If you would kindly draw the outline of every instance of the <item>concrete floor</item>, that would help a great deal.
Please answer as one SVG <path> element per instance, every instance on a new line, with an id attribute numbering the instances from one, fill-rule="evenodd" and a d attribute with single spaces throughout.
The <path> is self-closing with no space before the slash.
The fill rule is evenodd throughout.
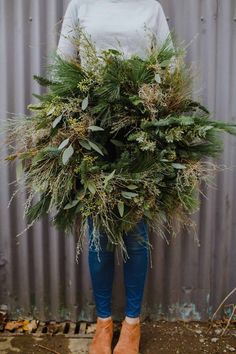
<path id="1" fill-rule="evenodd" d="M 40 337 L 29 335 L 25 335 L 21 336 L 12 336 L 0 337 L 0 354 L 12 354 L 16 353 L 27 354 L 47 354 L 51 353 L 66 354 L 84 354 L 88 353 L 88 346 L 91 340 L 86 338 L 68 338 L 64 336 L 48 336 Z"/>

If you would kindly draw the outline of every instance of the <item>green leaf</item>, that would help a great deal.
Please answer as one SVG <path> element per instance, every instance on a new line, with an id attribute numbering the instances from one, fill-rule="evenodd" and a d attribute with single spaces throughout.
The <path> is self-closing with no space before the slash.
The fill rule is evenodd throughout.
<path id="1" fill-rule="evenodd" d="M 132 96 L 130 96 L 129 99 L 132 103 L 133 105 L 137 106 L 141 103 L 143 103 L 142 99 L 138 96 L 136 95 Z"/>
<path id="2" fill-rule="evenodd" d="M 22 161 L 19 161 L 16 166 L 16 177 L 17 181 L 19 181 L 23 174 L 23 165 Z"/>
<path id="3" fill-rule="evenodd" d="M 68 145 L 70 146 L 64 150 L 62 157 L 62 161 L 65 166 L 68 162 L 71 156 L 73 155 L 74 151 L 73 147 L 72 145 Z"/>
<path id="4" fill-rule="evenodd" d="M 93 126 L 89 126 L 88 129 L 92 131 L 104 131 L 104 129 L 103 128 L 98 126 L 92 125 Z"/>
<path id="5" fill-rule="evenodd" d="M 29 208 L 26 213 L 27 218 L 30 223 L 37 220 L 38 219 L 48 211 L 50 204 L 51 199 L 48 197 L 43 196 L 37 203 Z"/>
<path id="6" fill-rule="evenodd" d="M 43 108 L 41 103 L 36 103 L 38 104 L 29 104 L 27 107 L 29 110 L 34 111 L 42 110 Z"/>
<path id="7" fill-rule="evenodd" d="M 81 200 L 85 197 L 86 193 L 85 190 L 80 190 L 76 195 L 76 200 L 80 201 Z"/>
<path id="8" fill-rule="evenodd" d="M 150 211 L 151 210 L 144 210 L 143 212 L 145 216 L 151 220 L 153 219 L 152 215 Z"/>
<path id="9" fill-rule="evenodd" d="M 83 147 L 88 150 L 91 150 L 91 146 L 89 145 L 88 141 L 84 140 L 79 140 L 79 144 Z"/>
<path id="10" fill-rule="evenodd" d="M 106 188 L 108 181 L 112 179 L 114 177 L 115 171 L 114 169 L 109 175 L 104 178 L 104 187 Z"/>
<path id="11" fill-rule="evenodd" d="M 172 166 L 176 169 L 184 169 L 187 167 L 183 164 L 177 163 L 172 163 Z"/>
<path id="12" fill-rule="evenodd" d="M 52 107 L 47 114 L 47 116 L 49 116 L 54 113 L 56 107 Z"/>
<path id="13" fill-rule="evenodd" d="M 86 183 L 89 190 L 92 194 L 95 194 L 96 192 L 96 186 L 94 182 L 92 181 L 87 181 L 87 183 Z"/>
<path id="14" fill-rule="evenodd" d="M 161 79 L 160 74 L 156 73 L 158 74 L 155 74 L 155 81 L 160 84 L 161 83 Z"/>
<path id="15" fill-rule="evenodd" d="M 124 213 L 124 202 L 123 201 L 119 201 L 118 204 L 118 208 L 120 216 L 123 217 Z"/>
<path id="16" fill-rule="evenodd" d="M 103 51 L 104 54 L 108 53 L 107 54 L 121 55 L 121 52 L 115 49 L 111 48 L 108 49 Z"/>
<path id="17" fill-rule="evenodd" d="M 165 60 L 160 63 L 161 67 L 166 67 L 170 64 L 170 60 L 168 59 L 166 60 Z"/>
<path id="18" fill-rule="evenodd" d="M 82 102 L 82 107 L 81 105 L 82 110 L 85 110 L 88 106 L 88 96 L 84 98 Z"/>
<path id="19" fill-rule="evenodd" d="M 48 86 L 52 84 L 52 82 L 46 78 L 42 77 L 43 76 L 33 75 L 33 79 L 36 80 L 39 85 L 47 87 Z"/>
<path id="20" fill-rule="evenodd" d="M 54 128 L 59 124 L 62 119 L 63 116 L 61 115 L 59 116 L 53 121 L 52 126 Z"/>
<path id="21" fill-rule="evenodd" d="M 104 156 L 103 152 L 101 150 L 96 144 L 89 140 L 88 141 L 88 142 L 92 149 L 93 149 L 97 152 L 103 156 Z"/>
<path id="22" fill-rule="evenodd" d="M 32 96 L 36 98 L 42 102 L 47 100 L 47 98 L 45 97 L 47 97 L 45 93 L 45 95 L 41 95 L 33 93 L 32 92 Z"/>
<path id="23" fill-rule="evenodd" d="M 129 199 L 133 198 L 134 197 L 138 196 L 138 193 L 130 192 L 126 191 L 122 191 L 121 193 L 124 198 Z"/>
<path id="24" fill-rule="evenodd" d="M 120 147 L 124 146 L 124 143 L 121 141 L 114 139 L 110 139 L 110 142 L 116 146 Z"/>
<path id="25" fill-rule="evenodd" d="M 59 146 L 58 149 L 61 150 L 69 143 L 69 138 L 68 138 L 63 141 L 62 142 Z"/>
<path id="26" fill-rule="evenodd" d="M 79 202 L 79 200 L 73 200 L 73 201 L 65 205 L 64 210 L 67 210 L 72 208 L 78 204 Z"/>
<path id="27" fill-rule="evenodd" d="M 207 131 L 215 127 L 211 126 L 205 126 L 204 129 L 204 131 Z"/>
<path id="28" fill-rule="evenodd" d="M 134 190 L 138 188 L 138 186 L 133 184 L 129 184 L 131 185 L 127 185 L 127 188 L 131 190 Z"/>
<path id="29" fill-rule="evenodd" d="M 190 116 L 181 116 L 179 119 L 181 125 L 185 126 L 194 124 L 195 122 L 194 123 L 194 118 Z"/>
<path id="30" fill-rule="evenodd" d="M 83 206 L 83 203 L 79 203 L 77 206 L 76 211 L 76 213 L 80 213 L 80 212 L 83 208 L 84 204 Z"/>
<path id="31" fill-rule="evenodd" d="M 16 159 L 18 157 L 17 154 L 12 154 L 7 156 L 3 159 L 7 161 L 12 161 Z"/>

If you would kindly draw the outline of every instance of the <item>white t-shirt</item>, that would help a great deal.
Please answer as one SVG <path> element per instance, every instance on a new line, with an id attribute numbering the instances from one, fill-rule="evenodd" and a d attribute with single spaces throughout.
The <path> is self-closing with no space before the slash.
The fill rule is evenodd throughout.
<path id="1" fill-rule="evenodd" d="M 112 48 L 121 50 L 128 59 L 132 54 L 136 54 L 145 59 L 148 49 L 150 49 L 154 39 L 158 45 L 162 44 L 170 33 L 169 27 L 161 4 L 155 0 L 71 0 L 67 8 L 62 25 L 61 33 L 58 45 L 57 52 L 61 57 L 74 58 L 77 54 L 74 46 L 70 40 L 70 37 L 76 37 L 75 28 L 79 24 L 91 38 L 94 43 L 98 53 L 102 50 Z M 83 53 L 82 49 L 79 53 L 81 60 L 81 65 L 84 65 Z"/>

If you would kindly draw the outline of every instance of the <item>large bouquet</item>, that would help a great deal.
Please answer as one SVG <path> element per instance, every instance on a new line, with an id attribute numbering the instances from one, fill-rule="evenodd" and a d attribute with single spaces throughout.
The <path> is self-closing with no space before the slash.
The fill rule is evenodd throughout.
<path id="1" fill-rule="evenodd" d="M 171 45 L 170 35 L 161 47 L 152 48 L 145 59 L 135 55 L 127 59 L 122 52 L 113 49 L 105 50 L 98 55 L 92 42 L 85 33 L 80 32 L 80 36 L 74 40 L 74 45 L 81 46 L 81 40 L 86 51 L 86 65 L 82 66 L 79 59 L 65 60 L 57 54 L 49 68 L 47 78 L 34 77 L 40 84 L 49 88 L 45 94 L 36 96 L 40 103 L 28 105 L 33 115 L 11 120 L 8 141 L 9 146 L 16 143 L 14 150 L 6 159 L 10 161 L 17 159 L 23 172 L 21 176 L 28 191 L 28 197 L 25 204 L 25 214 L 30 225 L 46 213 L 52 212 L 52 223 L 66 231 L 72 231 L 79 216 L 82 236 L 87 217 L 91 217 L 94 225 L 94 242 L 99 248 L 99 232 L 106 232 L 110 246 L 120 245 L 125 253 L 123 233 L 131 230 L 142 217 L 151 225 L 171 231 L 176 220 L 180 221 L 182 225 L 189 225 L 190 214 L 198 208 L 198 196 L 202 179 L 206 181 L 212 168 L 205 158 L 217 156 L 222 150 L 221 132 L 236 134 L 236 127 L 233 123 L 210 119 L 210 114 L 206 108 L 191 98 L 192 91 L 191 84 L 193 79 L 190 68 L 184 62 L 185 51 Z"/>

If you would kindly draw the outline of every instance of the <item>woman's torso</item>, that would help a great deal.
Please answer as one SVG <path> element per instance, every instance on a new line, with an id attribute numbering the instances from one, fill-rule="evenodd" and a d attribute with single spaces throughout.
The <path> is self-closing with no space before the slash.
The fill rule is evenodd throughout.
<path id="1" fill-rule="evenodd" d="M 68 30 L 68 25 L 72 26 L 79 24 L 91 37 L 98 52 L 102 50 L 112 48 L 120 50 L 124 53 L 125 57 L 129 57 L 133 54 L 137 54 L 141 57 L 145 57 L 155 38 L 161 42 L 165 39 L 169 32 L 169 29 L 164 14 L 163 10 L 159 2 L 154 0 L 72 0 L 68 7 L 62 35 L 59 42 L 58 49 L 62 49 L 65 44 L 65 40 L 64 36 Z M 83 63 L 83 52 L 81 47 L 80 56 Z"/>
<path id="2" fill-rule="evenodd" d="M 158 11 L 157 2 L 153 0 L 95 0 L 91 1 L 87 1 L 78 7 L 78 17 L 80 24 L 91 37 L 96 44 L 96 48 L 99 50 L 111 48 L 121 49 L 127 57 L 135 53 L 144 56 L 147 48 L 149 48 L 151 44 L 151 33 L 155 33 L 157 24 L 157 17 Z"/>

